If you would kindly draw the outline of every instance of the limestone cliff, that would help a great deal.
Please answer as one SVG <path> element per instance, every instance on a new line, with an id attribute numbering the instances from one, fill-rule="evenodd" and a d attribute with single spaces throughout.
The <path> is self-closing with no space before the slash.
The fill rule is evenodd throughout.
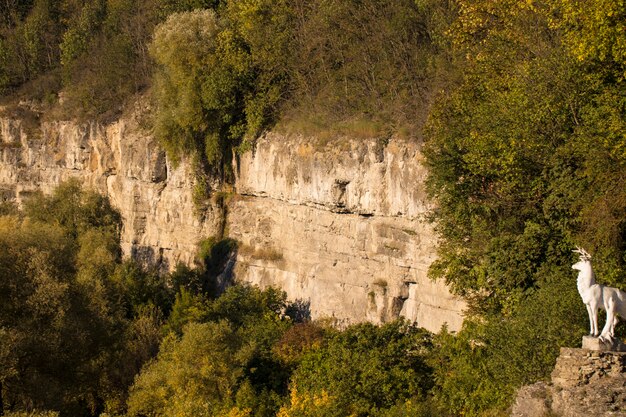
<path id="1" fill-rule="evenodd" d="M 340 319 L 357 320 L 364 318 L 374 322 L 381 322 L 402 315 L 429 329 L 439 329 L 445 321 L 455 330 L 460 326 L 462 304 L 450 295 L 444 285 L 433 282 L 426 277 L 428 267 L 435 257 L 435 235 L 424 217 L 429 208 L 424 191 L 425 172 L 418 144 L 394 140 L 386 144 L 373 140 L 335 140 L 331 145 L 323 146 L 301 137 L 290 138 L 271 135 L 258 141 L 253 151 L 242 156 L 238 165 L 236 189 L 240 196 L 230 205 L 228 234 L 243 243 L 235 273 L 244 280 L 263 285 L 278 284 L 293 297 L 310 300 L 313 316 L 330 315 Z M 271 256 L 263 255 L 269 248 Z"/>
<path id="2" fill-rule="evenodd" d="M 133 115 L 106 126 L 65 122 L 42 123 L 38 129 L 27 126 L 20 120 L 0 119 L 0 191 L 4 199 L 14 199 L 19 203 L 35 190 L 49 192 L 61 182 L 72 177 L 108 196 L 112 203 L 121 213 L 124 223 L 121 239 L 124 255 L 137 257 L 143 261 L 158 263 L 168 267 L 180 262 L 191 263 L 200 237 L 215 235 L 220 226 L 221 211 L 211 205 L 203 219 L 196 215 L 192 195 L 194 177 L 185 163 L 174 168 L 153 138 L 140 128 L 138 117 L 142 112 L 136 111 Z"/>
<path id="3" fill-rule="evenodd" d="M 332 316 L 345 323 L 367 320 L 380 323 L 402 315 L 431 330 L 438 330 L 445 321 L 452 330 L 460 327 L 464 304 L 450 294 L 445 285 L 427 280 L 426 272 L 435 255 L 435 234 L 423 217 L 429 208 L 423 186 L 425 174 L 418 144 L 396 140 L 385 143 L 374 140 L 338 140 L 327 146 L 301 137 L 287 137 L 271 134 L 259 140 L 251 151 L 239 157 L 235 164 L 236 177 L 235 192 L 225 208 L 213 201 L 200 213 L 193 204 L 194 173 L 186 161 L 174 167 L 155 140 L 143 129 L 137 112 L 108 125 L 47 122 L 36 128 L 27 128 L 21 120 L 4 118 L 0 122 L 0 188 L 3 198 L 21 201 L 35 190 L 50 191 L 61 181 L 73 177 L 107 195 L 124 219 L 122 246 L 126 255 L 171 268 L 177 262 L 192 263 L 197 241 L 203 238 L 220 234 L 226 225 L 226 233 L 240 242 L 234 270 L 236 279 L 261 285 L 276 285 L 309 308 L 313 317 Z"/>

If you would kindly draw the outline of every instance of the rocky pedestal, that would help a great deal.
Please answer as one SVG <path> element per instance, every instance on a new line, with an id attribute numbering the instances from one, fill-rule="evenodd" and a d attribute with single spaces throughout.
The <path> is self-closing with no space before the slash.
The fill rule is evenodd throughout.
<path id="1" fill-rule="evenodd" d="M 572 348 L 562 348 L 551 376 L 551 383 L 541 382 L 523 387 L 519 390 L 511 415 L 515 417 L 525 417 L 549 415 L 555 415 L 563 417 L 618 417 L 626 417 L 626 352 L 618 352 Z M 593 341 L 587 341 L 588 346 Z"/>
<path id="2" fill-rule="evenodd" d="M 605 351 L 622 352 L 626 352 L 626 344 L 622 343 L 619 339 L 615 339 L 612 341 L 605 341 L 597 337 L 589 336 L 583 336 L 582 347 L 584 349 L 595 351 Z"/>

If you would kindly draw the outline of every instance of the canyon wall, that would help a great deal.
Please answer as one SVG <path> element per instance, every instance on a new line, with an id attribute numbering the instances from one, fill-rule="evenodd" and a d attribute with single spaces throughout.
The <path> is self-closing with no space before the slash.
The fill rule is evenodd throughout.
<path id="1" fill-rule="evenodd" d="M 72 177 L 108 196 L 123 218 L 122 245 L 125 255 L 170 268 L 178 262 L 192 263 L 198 240 L 224 232 L 239 242 L 234 270 L 234 280 L 266 286 L 273 285 L 283 289 L 315 318 L 332 317 L 342 324 L 367 320 L 380 323 L 404 316 L 435 332 L 446 322 L 451 330 L 460 328 L 464 303 L 451 295 L 443 283 L 433 282 L 426 277 L 426 270 L 435 257 L 436 239 L 431 226 L 423 219 L 429 208 L 424 191 L 425 172 L 418 144 L 399 140 L 390 141 L 337 139 L 328 144 L 302 137 L 270 134 L 258 140 L 252 150 L 238 157 L 234 165 L 236 180 L 234 192 L 225 199 L 210 199 L 201 211 L 193 202 L 195 179 L 191 166 L 184 161 L 174 166 L 150 134 L 141 127 L 140 110 L 104 127 L 96 123 L 48 122 L 32 127 L 17 119 L 0 118 L 0 196 L 6 200 L 22 201 L 35 191 L 49 192 L 61 182 Z"/>

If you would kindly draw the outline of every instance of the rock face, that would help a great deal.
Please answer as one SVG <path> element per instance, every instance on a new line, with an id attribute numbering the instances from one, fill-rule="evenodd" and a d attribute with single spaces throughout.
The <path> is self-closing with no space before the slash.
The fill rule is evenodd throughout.
<path id="1" fill-rule="evenodd" d="M 236 191 L 241 197 L 235 199 L 229 209 L 229 235 L 242 243 L 235 272 L 238 278 L 261 285 L 279 284 L 291 297 L 310 302 L 312 317 L 331 316 L 347 322 L 366 320 L 380 323 L 402 315 L 429 329 L 437 330 L 446 322 L 453 331 L 460 327 L 463 304 L 449 293 L 443 284 L 433 282 L 426 277 L 428 267 L 435 257 L 435 234 L 424 218 L 429 209 L 424 188 L 425 173 L 418 144 L 393 140 L 387 144 L 372 140 L 355 140 L 334 141 L 332 147 L 324 147 L 302 137 L 288 138 L 271 135 L 258 141 L 253 151 L 241 156 L 237 169 Z"/>
<path id="2" fill-rule="evenodd" d="M 593 351 L 588 349 L 562 348 L 553 372 L 551 384 L 540 382 L 520 389 L 511 416 L 520 417 L 540 416 L 550 414 L 564 417 L 615 416 L 626 417 L 626 353 L 622 352 Z"/>
<path id="3" fill-rule="evenodd" d="M 107 195 L 124 219 L 122 246 L 126 255 L 171 268 L 178 262 L 192 263 L 198 240 L 225 232 L 240 243 L 234 270 L 236 280 L 258 284 L 279 286 L 311 313 L 312 317 L 335 317 L 341 324 L 368 320 L 379 324 L 402 315 L 435 332 L 446 322 L 451 330 L 460 328 L 464 304 L 450 294 L 445 285 L 427 280 L 426 271 L 435 256 L 436 237 L 424 217 L 429 208 L 424 191 L 425 172 L 418 144 L 394 140 L 390 142 L 343 140 L 326 147 L 301 137 L 285 137 L 273 134 L 260 139 L 251 151 L 239 157 L 235 164 L 236 176 L 235 192 L 226 206 L 209 202 L 200 214 L 193 203 L 194 175 L 188 163 L 173 166 L 153 138 L 143 130 L 136 113 L 106 126 L 65 122 L 44 123 L 39 129 L 28 129 L 18 120 L 0 120 L 0 196 L 20 202 L 35 190 L 49 192 L 62 181 L 73 177 Z"/>
<path id="4" fill-rule="evenodd" d="M 129 117 L 106 126 L 101 126 L 94 123 L 81 125 L 69 122 L 43 123 L 39 129 L 26 128 L 20 120 L 0 119 L 0 195 L 4 200 L 12 199 L 20 203 L 37 189 L 49 194 L 59 183 L 71 178 L 78 178 L 85 186 L 93 188 L 109 197 L 113 206 L 119 210 L 124 222 L 121 241 L 124 254 L 146 262 L 159 264 L 164 268 L 173 267 L 177 262 L 192 263 L 198 239 L 216 234 L 220 227 L 221 209 L 211 205 L 203 219 L 196 216 L 192 195 L 195 179 L 186 164 L 174 168 L 153 138 L 142 130 L 136 117 Z"/>

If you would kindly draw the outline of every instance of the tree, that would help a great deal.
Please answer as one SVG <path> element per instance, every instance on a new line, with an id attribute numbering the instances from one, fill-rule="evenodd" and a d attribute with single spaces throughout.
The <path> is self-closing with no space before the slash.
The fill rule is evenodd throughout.
<path id="1" fill-rule="evenodd" d="M 564 30 L 564 43 L 572 56 L 585 65 L 591 66 L 593 70 L 617 80 L 623 80 L 626 76 L 626 41 L 624 33 L 626 27 L 624 23 L 626 16 L 626 7 L 623 3 L 604 0 L 596 0 L 589 2 L 582 2 L 574 0 L 559 0 L 554 7 L 561 13 L 561 19 L 554 19 L 551 23 L 556 27 Z"/>
<path id="2" fill-rule="evenodd" d="M 80 401 L 90 402 L 94 387 L 91 379 L 94 374 L 89 364 L 99 353 L 92 348 L 107 335 L 97 335 L 96 340 L 90 340 L 99 329 L 95 328 L 105 317 L 84 314 L 84 295 L 73 279 L 75 271 L 72 261 L 74 252 L 73 242 L 60 227 L 29 221 L 23 221 L 13 217 L 3 217 L 0 226 L 0 244 L 2 251 L 0 262 L 0 295 L 3 307 L 0 317 L 0 326 L 9 335 L 2 343 L 7 343 L 11 353 L 3 359 L 1 380 L 6 403 L 18 408 L 71 409 L 77 407 Z"/>
<path id="3" fill-rule="evenodd" d="M 143 363 L 154 355 L 160 339 L 161 312 L 157 309 L 146 306 L 126 293 L 129 276 L 120 284 L 120 278 L 119 215 L 110 206 L 107 200 L 96 193 L 83 191 L 75 181 L 62 185 L 49 196 L 38 195 L 26 204 L 26 212 L 0 217 L 0 302 L 3 307 L 0 312 L 0 394 L 3 406 L 11 411 L 55 410 L 64 415 L 93 415 L 105 411 L 122 411 L 127 388 Z M 123 363 L 123 369 L 115 368 Z"/>
<path id="4" fill-rule="evenodd" d="M 107 198 L 94 191 L 83 191 L 79 181 L 75 179 L 71 179 L 57 186 L 50 197 L 39 194 L 34 196 L 25 202 L 24 212 L 26 216 L 36 221 L 52 223 L 61 226 L 74 240 L 92 228 L 106 233 L 110 233 L 119 237 L 119 231 L 121 227 L 121 218 L 118 212 L 112 208 Z"/>
<path id="5" fill-rule="evenodd" d="M 168 416 L 173 415 L 203 415 L 216 416 L 231 413 L 258 416 L 270 416 L 275 414 L 281 403 L 281 396 L 285 394 L 290 370 L 278 360 L 273 352 L 273 347 L 290 325 L 289 321 L 282 318 L 281 313 L 285 298 L 284 293 L 271 289 L 262 291 L 257 288 L 245 286 L 229 287 L 222 296 L 214 300 L 208 300 L 201 294 L 192 294 L 183 288 L 178 295 L 166 328 L 171 331 L 161 346 L 158 358 L 141 372 L 130 392 L 128 407 L 130 415 Z"/>
<path id="6" fill-rule="evenodd" d="M 624 165 L 623 138 L 626 131 L 623 88 L 620 84 L 619 21 L 622 6 L 610 6 L 607 14 L 590 9 L 599 5 L 570 2 L 460 1 L 458 17 L 448 31 L 453 59 L 462 77 L 439 97 L 428 123 L 425 153 L 430 173 L 428 182 L 429 192 L 439 203 L 433 215 L 441 239 L 439 258 L 430 269 L 431 276 L 445 279 L 454 291 L 470 300 L 469 318 L 459 336 L 442 336 L 438 350 L 445 356 L 435 367 L 436 390 L 441 402 L 454 413 L 477 415 L 490 409 L 501 410 L 507 407 L 517 386 L 548 377 L 560 346 L 573 345 L 582 333 L 585 315 L 572 284 L 572 250 L 577 244 L 592 249 L 602 270 L 598 275 L 605 283 L 624 287 L 624 206 L 623 169 Z M 603 28 L 596 39 L 590 31 Z M 579 57 L 581 46 L 587 51 Z"/>
<path id="7" fill-rule="evenodd" d="M 57 66 L 59 61 L 58 44 L 60 40 L 62 29 L 59 19 L 59 9 L 57 3 L 47 0 L 35 0 L 37 1 L 17 2 L 10 1 L 3 3 L 2 19 L 0 19 L 0 56 L 5 57 L 0 62 L 0 93 L 4 93 L 44 74 Z"/>
<path id="8" fill-rule="evenodd" d="M 182 154 L 195 152 L 217 172 L 221 172 L 227 152 L 236 142 L 244 130 L 243 95 L 250 77 L 250 68 L 247 53 L 228 32 L 221 32 L 216 14 L 210 10 L 198 10 L 190 12 L 171 14 L 166 21 L 156 28 L 151 50 L 158 69 L 155 90 L 158 105 L 155 123 L 156 133 L 172 157 L 179 158 Z"/>
<path id="9" fill-rule="evenodd" d="M 490 411 L 499 412 L 507 408 L 516 391 L 520 386 L 547 379 L 552 371 L 561 346 L 575 346 L 587 329 L 586 317 L 583 305 L 571 278 L 564 269 L 544 272 L 550 276 L 548 282 L 531 295 L 526 297 L 515 313 L 507 316 L 500 314 L 477 318 L 468 318 L 460 332 L 455 336 L 444 330 L 434 337 L 434 346 L 428 358 L 428 364 L 433 367 L 435 386 L 432 391 L 441 409 L 447 410 L 453 415 L 479 416 Z"/>
<path id="10" fill-rule="evenodd" d="M 419 329 L 401 321 L 397 321 L 380 327 L 369 324 L 354 325 L 341 332 L 336 331 L 327 338 L 324 345 L 305 353 L 291 380 L 292 400 L 290 407 L 284 409 L 285 415 L 320 415 L 329 416 L 352 415 L 359 416 L 374 415 L 412 398 L 416 398 L 423 401 L 431 386 L 430 369 L 424 361 L 430 346 L 430 336 L 425 330 Z M 319 409 L 313 408 L 306 414 L 302 414 L 298 411 L 303 404 L 316 405 Z"/>
<path id="11" fill-rule="evenodd" d="M 231 408 L 234 404 L 232 396 L 244 371 L 244 366 L 250 358 L 250 351 L 246 347 L 243 339 L 227 321 L 206 323 L 190 323 L 185 327 L 182 338 L 178 340 L 173 334 L 163 342 L 157 360 L 145 369 L 137 379 L 131 391 L 128 403 L 128 412 L 130 416 L 214 416 Z"/>
<path id="12" fill-rule="evenodd" d="M 64 75 L 65 111 L 72 117 L 106 119 L 118 115 L 130 97 L 144 89 L 150 81 L 152 61 L 148 53 L 148 44 L 155 26 L 159 21 L 157 1 L 151 0 L 131 1 L 127 0 L 92 0 L 77 7 L 79 12 L 77 17 L 69 23 L 59 47 L 61 51 L 61 62 Z"/>

